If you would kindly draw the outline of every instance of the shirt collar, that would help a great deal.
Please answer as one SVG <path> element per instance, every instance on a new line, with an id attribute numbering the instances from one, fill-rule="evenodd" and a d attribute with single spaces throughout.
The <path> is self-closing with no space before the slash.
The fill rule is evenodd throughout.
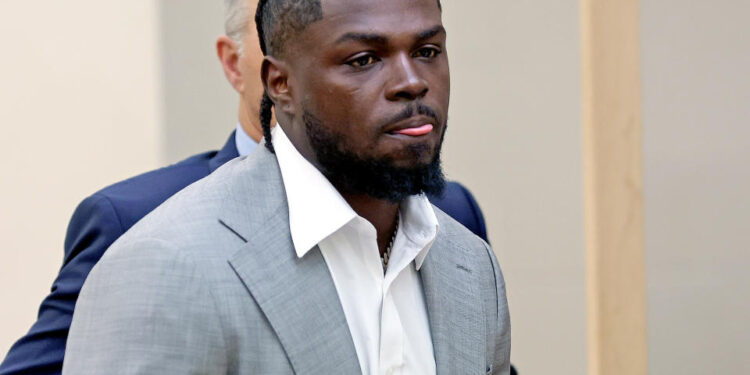
<path id="1" fill-rule="evenodd" d="M 320 242 L 346 225 L 358 216 L 351 207 L 323 174 L 313 165 L 301 155 L 285 134 L 281 126 L 276 125 L 272 130 L 272 140 L 283 179 L 289 210 L 290 231 L 297 255 L 301 258 Z M 416 269 L 420 269 L 429 250 L 436 237 L 439 226 L 433 207 L 424 194 L 407 197 L 400 206 L 401 222 L 399 230 L 419 251 L 414 257 Z"/>
<path id="2" fill-rule="evenodd" d="M 401 228 L 406 238 L 410 241 L 415 244 L 419 251 L 414 259 L 416 268 L 419 271 L 426 257 L 428 252 L 437 236 L 439 225 L 433 207 L 425 195 L 410 196 L 401 203 Z"/>
<path id="3" fill-rule="evenodd" d="M 249 136 L 244 130 L 240 123 L 238 122 L 236 127 L 235 136 L 235 144 L 239 154 L 239 156 L 244 156 L 248 155 L 253 152 L 258 145 L 258 143 Z"/>
<path id="4" fill-rule="evenodd" d="M 290 231 L 297 255 L 301 258 L 321 241 L 335 232 L 357 216 L 355 212 L 321 172 L 301 155 L 285 134 L 281 127 L 277 125 L 272 130 L 272 140 L 281 172 L 288 203 Z"/>

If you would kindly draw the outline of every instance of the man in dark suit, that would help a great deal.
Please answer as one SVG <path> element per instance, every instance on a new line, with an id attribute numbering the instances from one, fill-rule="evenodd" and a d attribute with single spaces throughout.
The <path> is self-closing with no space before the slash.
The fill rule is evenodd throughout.
<path id="1" fill-rule="evenodd" d="M 240 95 L 239 124 L 222 149 L 196 155 L 173 165 L 143 174 L 112 185 L 95 193 L 81 202 L 70 221 L 64 246 L 65 255 L 63 264 L 49 294 L 41 304 L 37 321 L 25 336 L 16 342 L 0 366 L 0 375 L 29 373 L 40 374 L 57 374 L 61 372 L 67 336 L 78 294 L 89 272 L 112 243 L 144 216 L 178 191 L 209 174 L 229 160 L 252 151 L 262 135 L 258 119 L 258 103 L 263 90 L 258 73 L 262 56 L 257 45 L 257 37 L 248 16 L 254 12 L 256 0 L 249 0 L 247 4 L 241 0 L 227 2 L 227 34 L 217 40 L 217 51 L 228 80 Z M 458 183 L 450 182 L 443 197 L 429 197 L 433 203 L 483 239 L 487 240 L 485 226 L 482 214 L 470 192 Z"/>

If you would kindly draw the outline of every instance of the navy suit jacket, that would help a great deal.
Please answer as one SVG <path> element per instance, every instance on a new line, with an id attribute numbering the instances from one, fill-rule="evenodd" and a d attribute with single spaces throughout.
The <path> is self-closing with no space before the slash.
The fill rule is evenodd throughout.
<path id="1" fill-rule="evenodd" d="M 226 162 L 238 156 L 233 133 L 221 150 L 198 154 L 173 165 L 149 172 L 112 185 L 101 190 L 82 201 L 75 211 L 69 225 L 64 245 L 65 253 L 63 264 L 49 294 L 41 304 L 37 320 L 28 333 L 14 344 L 0 367 L 0 375 L 17 374 L 61 374 L 66 342 L 75 304 L 82 286 L 88 274 L 110 245 L 134 224 L 170 197 L 190 184 L 206 176 Z M 444 197 L 429 197 L 434 204 L 486 241 L 486 231 L 483 217 L 474 198 L 466 188 L 456 182 L 448 182 Z"/>

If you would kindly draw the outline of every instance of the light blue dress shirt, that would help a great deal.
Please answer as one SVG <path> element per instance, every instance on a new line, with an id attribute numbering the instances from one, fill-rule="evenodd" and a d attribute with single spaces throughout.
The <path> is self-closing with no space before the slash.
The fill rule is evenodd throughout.
<path id="1" fill-rule="evenodd" d="M 248 155 L 254 151 L 259 144 L 256 142 L 245 132 L 240 123 L 238 123 L 236 127 L 235 138 L 236 147 L 240 156 L 244 156 Z"/>

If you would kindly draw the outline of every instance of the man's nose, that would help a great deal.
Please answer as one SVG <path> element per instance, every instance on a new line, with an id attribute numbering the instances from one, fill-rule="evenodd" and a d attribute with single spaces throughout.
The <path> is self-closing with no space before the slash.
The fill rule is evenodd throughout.
<path id="1" fill-rule="evenodd" d="M 415 61 L 407 54 L 399 54 L 393 63 L 391 71 L 392 79 L 390 80 L 391 84 L 386 93 L 387 99 L 394 101 L 406 100 L 410 101 L 424 97 L 429 90 L 427 81 L 421 76 L 418 70 L 415 66 Z"/>

